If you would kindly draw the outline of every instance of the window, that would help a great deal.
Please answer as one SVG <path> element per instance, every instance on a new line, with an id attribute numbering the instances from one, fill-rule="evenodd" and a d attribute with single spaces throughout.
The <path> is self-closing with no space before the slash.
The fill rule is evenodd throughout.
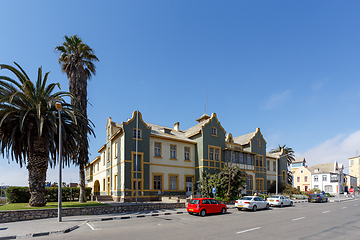
<path id="1" fill-rule="evenodd" d="M 218 161 L 219 161 L 220 157 L 219 159 L 219 150 L 217 147 L 215 150 L 215 160 Z"/>
<path id="2" fill-rule="evenodd" d="M 155 141 L 154 146 L 155 157 L 161 157 L 161 142 L 156 142 Z"/>
<path id="3" fill-rule="evenodd" d="M 257 139 L 257 146 L 260 147 L 261 147 L 261 143 L 260 139 Z"/>
<path id="4" fill-rule="evenodd" d="M 301 170 L 300 173 L 303 174 L 303 170 Z"/>
<path id="5" fill-rule="evenodd" d="M 269 169 L 270 171 L 270 161 L 267 161 L 267 167 L 266 165 L 268 171 Z"/>
<path id="6" fill-rule="evenodd" d="M 209 160 L 214 160 L 214 148 L 210 147 L 209 150 Z"/>
<path id="7" fill-rule="evenodd" d="M 318 176 L 314 176 L 314 182 L 318 182 Z"/>
<path id="8" fill-rule="evenodd" d="M 139 155 L 133 154 L 133 171 L 141 171 L 141 155 Z"/>
<path id="9" fill-rule="evenodd" d="M 319 189 L 319 185 L 314 185 L 314 189 L 315 188 Z"/>
<path id="10" fill-rule="evenodd" d="M 97 164 L 97 171 L 99 171 L 99 161 Z"/>
<path id="11" fill-rule="evenodd" d="M 244 159 L 243 154 L 241 151 L 239 154 L 239 161 L 242 165 L 244 163 Z"/>
<path id="12" fill-rule="evenodd" d="M 350 165 L 354 165 L 354 160 L 351 160 L 350 163 Z"/>
<path id="13" fill-rule="evenodd" d="M 171 143 L 170 148 L 170 159 L 176 159 L 176 145 L 172 145 Z"/>
<path id="14" fill-rule="evenodd" d="M 263 165 L 263 157 L 261 156 L 259 156 L 259 166 L 262 167 Z"/>
<path id="15" fill-rule="evenodd" d="M 273 161 L 273 171 L 276 171 L 276 163 L 277 162 Z"/>
<path id="16" fill-rule="evenodd" d="M 304 182 L 308 182 L 308 176 L 304 176 Z"/>
<path id="17" fill-rule="evenodd" d="M 327 175 L 322 175 L 322 179 L 323 181 L 327 181 Z"/>
<path id="18" fill-rule="evenodd" d="M 184 147 L 184 156 L 185 160 L 190 161 L 190 147 Z"/>
<path id="19" fill-rule="evenodd" d="M 267 182 L 267 190 L 271 189 L 270 188 L 270 184 L 271 186 L 270 181 L 269 179 Z"/>
<path id="20" fill-rule="evenodd" d="M 300 186 L 296 186 L 298 187 L 296 188 L 300 190 Z"/>
<path id="21" fill-rule="evenodd" d="M 162 178 L 161 180 L 162 176 L 160 175 L 154 175 L 154 181 L 153 179 L 154 185 L 154 190 L 162 190 L 162 185 L 161 187 L 162 183 Z"/>
<path id="22" fill-rule="evenodd" d="M 231 160 L 234 164 L 236 161 L 235 152 L 232 151 L 231 154 Z"/>
<path id="23" fill-rule="evenodd" d="M 136 190 L 141 190 L 142 189 L 141 186 L 141 181 L 139 180 L 137 181 L 138 185 L 137 183 L 138 187 L 136 189 L 136 181 L 133 181 L 133 189 Z"/>
<path id="24" fill-rule="evenodd" d="M 105 165 L 105 150 L 102 154 L 103 165 Z"/>
<path id="25" fill-rule="evenodd" d="M 327 193 L 332 192 L 333 192 L 333 188 L 332 185 L 326 185 L 325 188 L 325 192 L 329 192 Z"/>
<path id="26" fill-rule="evenodd" d="M 135 140 L 137 136 L 138 139 L 141 139 L 141 129 L 138 129 L 134 128 L 133 131 L 133 137 Z"/>
<path id="27" fill-rule="evenodd" d="M 118 158 L 117 157 L 117 142 L 115 142 L 113 147 L 114 149 L 114 159 Z"/>
<path id="28" fill-rule="evenodd" d="M 300 182 L 300 177 L 297 177 L 297 182 Z"/>
<path id="29" fill-rule="evenodd" d="M 284 183 L 286 179 L 286 173 L 287 172 L 283 171 L 283 179 Z"/>
<path id="30" fill-rule="evenodd" d="M 177 190 L 177 176 L 170 176 L 170 180 L 169 182 L 170 186 L 170 190 Z"/>
<path id="31" fill-rule="evenodd" d="M 217 136 L 217 128 L 216 127 L 212 127 L 212 136 Z"/>
<path id="32" fill-rule="evenodd" d="M 256 167 L 257 166 L 259 166 L 258 156 L 255 156 Z"/>
<path id="33" fill-rule="evenodd" d="M 105 181 L 105 177 L 103 180 L 103 191 L 105 191 L 105 184 L 106 186 Z"/>
<path id="34" fill-rule="evenodd" d="M 107 162 L 110 162 L 110 148 L 108 148 L 108 155 Z"/>

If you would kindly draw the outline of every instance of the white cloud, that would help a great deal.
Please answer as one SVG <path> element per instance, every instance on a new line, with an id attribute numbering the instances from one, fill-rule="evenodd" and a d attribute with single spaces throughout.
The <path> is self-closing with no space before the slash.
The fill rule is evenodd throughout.
<path id="1" fill-rule="evenodd" d="M 289 90 L 287 90 L 281 93 L 276 93 L 272 94 L 268 100 L 264 103 L 263 109 L 267 110 L 279 107 L 281 105 L 289 99 L 290 99 L 291 95 L 291 91 Z"/>
<path id="2" fill-rule="evenodd" d="M 347 158 L 356 156 L 356 151 L 360 149 L 359 143 L 360 141 L 360 130 L 355 132 L 348 135 L 340 134 L 331 139 L 329 139 L 317 146 L 309 150 L 304 153 L 296 153 L 297 158 L 301 157 L 305 157 L 308 166 L 325 163 L 331 163 L 336 161 L 345 165 L 345 172 L 347 173 L 349 172 L 348 167 L 349 163 Z"/>

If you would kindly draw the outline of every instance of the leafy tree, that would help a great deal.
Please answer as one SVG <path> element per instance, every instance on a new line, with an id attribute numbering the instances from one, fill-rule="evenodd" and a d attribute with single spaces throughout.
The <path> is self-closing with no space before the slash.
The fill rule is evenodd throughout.
<path id="1" fill-rule="evenodd" d="M 294 160 L 295 160 L 295 156 L 294 152 L 292 148 L 286 147 L 286 145 L 281 146 L 280 143 L 276 149 L 274 149 L 270 150 L 270 153 L 278 153 L 282 151 L 283 149 L 283 152 L 287 160 L 287 166 L 289 167 Z M 291 171 L 287 171 L 287 182 L 291 184 L 293 180 L 292 176 L 292 172 Z"/>
<path id="2" fill-rule="evenodd" d="M 245 173 L 241 171 L 239 167 L 232 167 L 232 169 L 226 167 L 218 173 L 214 174 L 207 173 L 206 171 L 203 172 L 202 177 L 200 181 L 200 190 L 201 194 L 205 197 L 213 197 L 212 191 L 212 187 L 216 187 L 216 195 L 221 198 L 225 198 L 230 199 L 237 198 L 241 194 L 241 190 L 245 188 L 245 183 L 244 179 L 245 177 Z M 231 179 L 230 194 L 228 194 L 229 184 L 229 178 Z"/>
<path id="3" fill-rule="evenodd" d="M 55 47 L 55 51 L 59 52 L 60 54 L 58 61 L 61 66 L 62 71 L 66 73 L 69 80 L 69 91 L 77 98 L 70 100 L 72 104 L 78 107 L 84 116 L 87 117 L 87 82 L 96 72 L 94 62 L 99 60 L 94 54 L 93 50 L 76 35 L 70 36 L 65 35 L 63 44 Z M 79 202 L 86 202 L 85 191 L 85 165 L 89 162 L 88 151 L 88 145 L 87 132 L 86 128 L 82 128 L 84 134 L 80 135 L 83 139 L 82 143 L 78 147 L 78 157 L 77 161 L 79 165 L 80 193 Z"/>
<path id="4" fill-rule="evenodd" d="M 29 189 L 31 196 L 29 203 L 30 206 L 43 206 L 47 203 L 44 197 L 46 175 L 48 164 L 52 167 L 56 162 L 58 150 L 59 130 L 59 115 L 54 103 L 58 101 L 62 103 L 63 108 L 60 112 L 62 124 L 62 135 L 63 143 L 61 149 L 65 166 L 70 163 L 70 156 L 76 151 L 78 143 L 83 140 L 78 137 L 83 134 L 81 129 L 87 129 L 90 133 L 94 133 L 88 121 L 75 106 L 66 103 L 63 98 L 68 97 L 73 98 L 72 94 L 63 91 L 55 92 L 55 87 L 61 87 L 58 83 L 47 84 L 49 72 L 42 76 L 42 68 L 38 68 L 38 74 L 36 83 L 34 84 L 22 68 L 16 63 L 17 68 L 4 64 L 0 64 L 0 69 L 4 69 L 8 70 L 15 75 L 16 79 L 6 76 L 0 76 L 0 153 L 18 163 L 21 167 L 26 163 L 28 171 Z"/>
<path id="5" fill-rule="evenodd" d="M 286 187 L 282 182 L 278 182 L 278 193 L 280 193 L 284 191 Z M 270 185 L 269 192 L 272 193 L 276 193 L 276 182 L 274 182 Z"/>

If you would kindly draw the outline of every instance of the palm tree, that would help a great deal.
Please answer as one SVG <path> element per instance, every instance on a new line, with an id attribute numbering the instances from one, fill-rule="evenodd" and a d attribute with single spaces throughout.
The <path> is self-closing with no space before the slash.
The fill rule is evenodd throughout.
<path id="1" fill-rule="evenodd" d="M 270 153 L 277 153 L 282 151 L 283 149 L 283 154 L 284 154 L 287 160 L 287 166 L 289 167 L 294 160 L 295 160 L 295 156 L 294 152 L 292 148 L 286 147 L 286 144 L 282 146 L 279 144 L 277 148 L 270 151 Z M 292 173 L 291 171 L 287 171 L 287 175 L 288 177 L 287 181 L 288 183 L 292 183 Z"/>
<path id="2" fill-rule="evenodd" d="M 70 36 L 65 35 L 63 44 L 55 47 L 56 51 L 60 52 L 60 56 L 58 60 L 59 64 L 61 65 L 62 71 L 66 73 L 69 80 L 69 90 L 77 99 L 72 99 L 71 103 L 79 108 L 83 115 L 87 118 L 87 80 L 96 73 L 94 62 L 99 60 L 94 54 L 92 49 L 86 44 L 76 35 Z M 88 142 L 86 129 L 83 129 L 84 134 L 81 136 L 84 140 L 78 147 L 79 178 L 80 180 L 80 193 L 79 202 L 85 202 L 85 165 L 89 162 L 88 151 Z"/>
<path id="3" fill-rule="evenodd" d="M 45 183 L 48 164 L 51 167 L 56 164 L 56 156 L 58 152 L 59 126 L 59 122 L 58 113 L 55 107 L 56 101 L 62 102 L 63 108 L 61 112 L 63 146 L 62 153 L 65 165 L 69 165 L 72 155 L 76 152 L 78 143 L 83 140 L 78 136 L 82 134 L 82 129 L 87 129 L 90 133 L 94 133 L 88 121 L 75 106 L 66 103 L 63 98 L 68 97 L 73 98 L 73 95 L 65 91 L 54 92 L 55 87 L 61 87 L 58 83 L 52 83 L 47 86 L 48 72 L 42 77 L 42 68 L 38 68 L 38 77 L 35 85 L 30 79 L 22 68 L 16 63 L 18 69 L 9 65 L 0 64 L 0 69 L 6 69 L 12 72 L 16 77 L 16 79 L 5 76 L 0 76 L 0 153 L 11 159 L 22 166 L 26 163 L 28 171 L 29 189 L 31 196 L 29 203 L 30 206 L 43 206 L 47 203 L 44 196 L 45 190 Z"/>

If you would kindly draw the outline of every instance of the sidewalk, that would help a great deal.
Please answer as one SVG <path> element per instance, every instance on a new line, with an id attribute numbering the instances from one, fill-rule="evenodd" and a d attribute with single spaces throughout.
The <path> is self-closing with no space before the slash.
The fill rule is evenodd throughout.
<path id="1" fill-rule="evenodd" d="M 6 223 L 0 223 L 0 240 L 7 239 L 26 238 L 43 236 L 57 234 L 61 234 L 70 232 L 76 229 L 81 225 L 87 223 L 85 222 L 103 221 L 134 218 L 143 217 L 147 217 L 164 215 L 168 215 L 181 214 L 186 213 L 186 208 L 181 208 L 177 209 L 165 209 L 153 211 L 142 212 L 120 213 L 97 215 L 91 215 L 71 216 L 62 218 L 62 222 L 58 222 L 58 218 L 49 218 L 37 220 L 22 221 Z"/>

